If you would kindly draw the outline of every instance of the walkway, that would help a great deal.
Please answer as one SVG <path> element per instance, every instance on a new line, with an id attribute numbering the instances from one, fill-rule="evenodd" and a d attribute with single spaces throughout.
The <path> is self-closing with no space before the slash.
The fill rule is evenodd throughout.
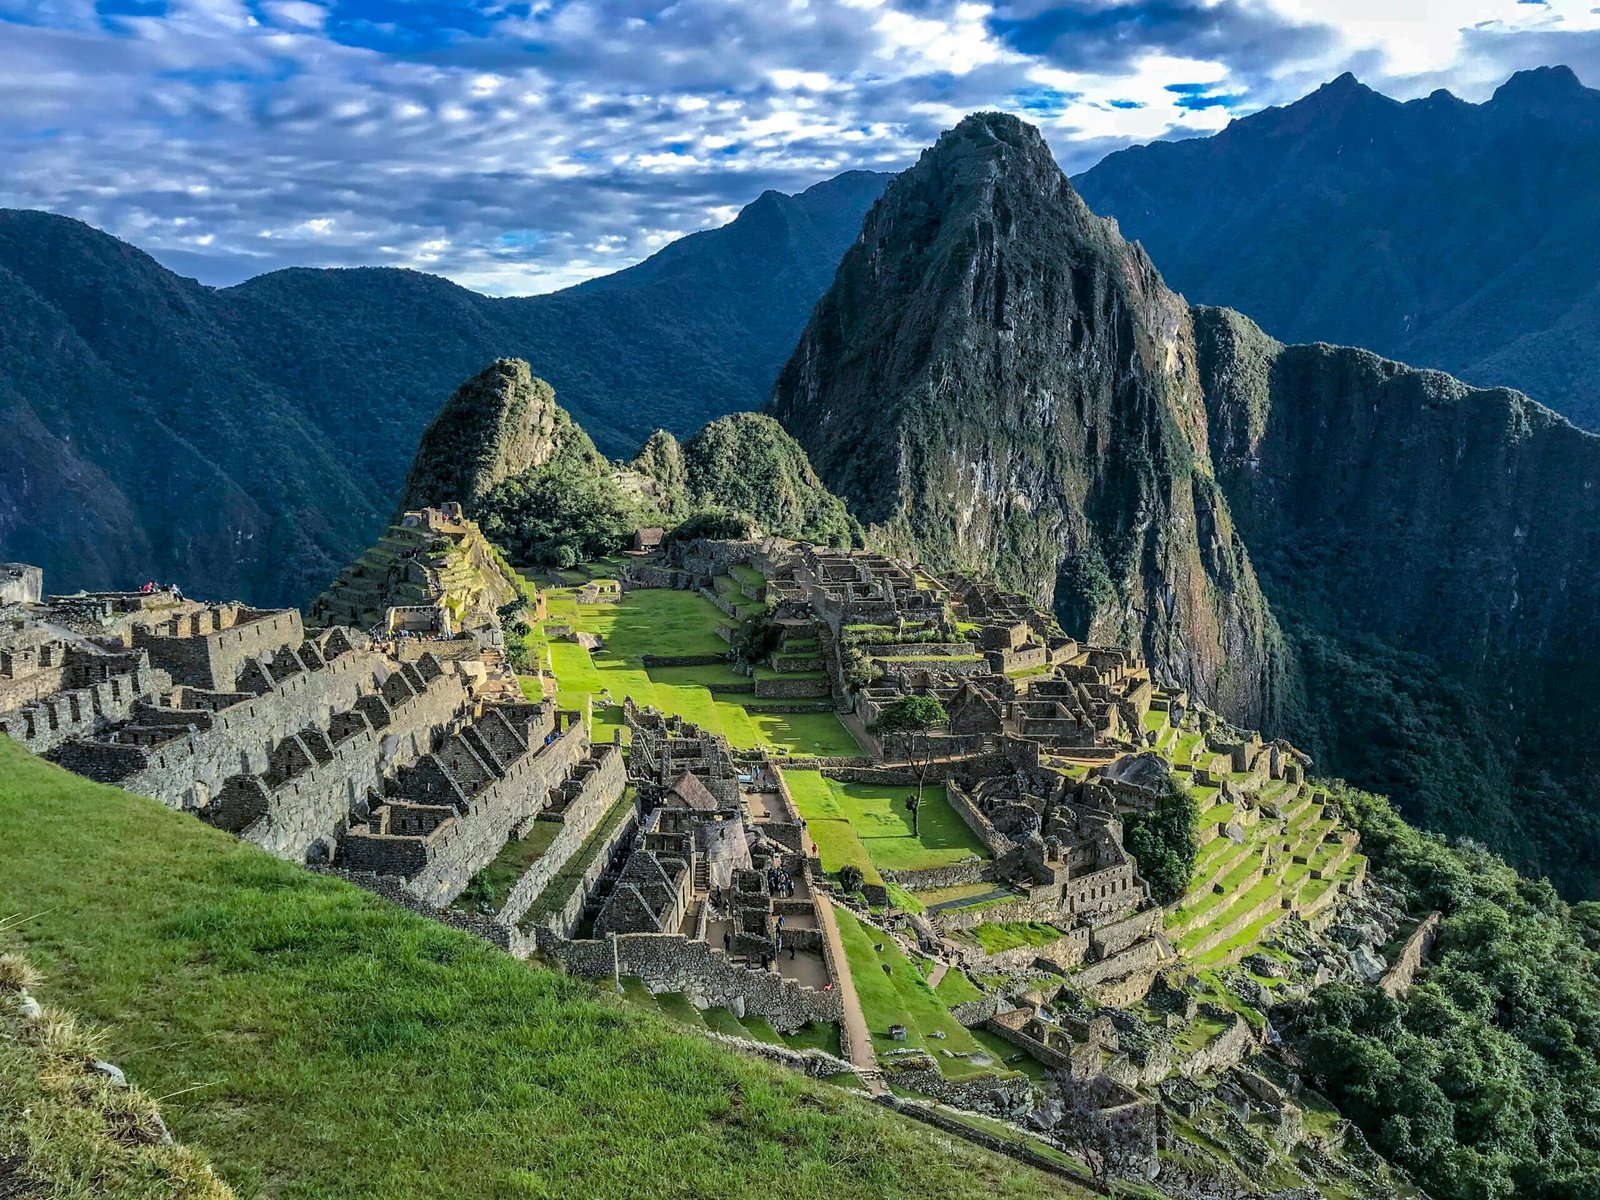
<path id="1" fill-rule="evenodd" d="M 930 990 L 936 989 L 948 972 L 950 964 L 946 961 L 939 959 L 927 977 L 927 984 Z"/>
<path id="2" fill-rule="evenodd" d="M 849 1059 L 866 1088 L 874 1096 L 887 1095 L 889 1090 L 879 1069 L 869 1029 L 855 990 L 848 962 L 838 928 L 831 898 L 819 892 L 817 909 L 837 977 L 834 982 L 840 991 L 843 1010 L 843 1035 L 849 1051 Z"/>
<path id="3" fill-rule="evenodd" d="M 947 910 L 973 906 L 992 901 L 1019 897 L 1020 893 L 1010 888 L 1003 888 L 983 894 L 935 903 L 927 906 L 927 914 L 933 914 Z"/>

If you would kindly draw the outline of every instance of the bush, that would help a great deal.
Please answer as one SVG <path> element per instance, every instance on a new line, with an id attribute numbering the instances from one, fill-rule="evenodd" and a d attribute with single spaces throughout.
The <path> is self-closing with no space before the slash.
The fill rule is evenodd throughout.
<path id="1" fill-rule="evenodd" d="M 1192 875 L 1199 846 L 1196 830 L 1199 815 L 1196 801 L 1185 791 L 1174 791 L 1154 810 L 1129 816 L 1124 819 L 1124 845 L 1137 861 L 1140 873 L 1150 885 L 1153 897 L 1162 904 L 1171 904 L 1183 894 Z"/>
<path id="2" fill-rule="evenodd" d="M 842 889 L 848 894 L 854 894 L 862 889 L 865 877 L 861 869 L 853 864 L 846 864 L 839 870 L 839 879 Z"/>
<path id="3" fill-rule="evenodd" d="M 758 532 L 755 521 L 749 515 L 724 508 L 712 506 L 696 511 L 680 524 L 668 532 L 665 539 L 666 543 L 703 539 L 716 540 L 737 540 L 752 537 Z"/>

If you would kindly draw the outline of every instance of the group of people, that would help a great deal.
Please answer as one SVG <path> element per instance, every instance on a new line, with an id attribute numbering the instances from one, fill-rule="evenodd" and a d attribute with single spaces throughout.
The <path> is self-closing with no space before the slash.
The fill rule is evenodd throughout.
<path id="1" fill-rule="evenodd" d="M 780 898 L 788 898 L 793 896 L 795 891 L 794 881 L 790 872 L 784 868 L 767 868 L 767 880 L 769 892 L 773 895 Z"/>
<path id="2" fill-rule="evenodd" d="M 184 597 L 179 587 L 175 582 L 164 586 L 157 584 L 154 580 L 144 582 L 139 590 L 141 595 L 151 595 L 161 592 L 167 592 L 175 601 L 182 601 Z"/>

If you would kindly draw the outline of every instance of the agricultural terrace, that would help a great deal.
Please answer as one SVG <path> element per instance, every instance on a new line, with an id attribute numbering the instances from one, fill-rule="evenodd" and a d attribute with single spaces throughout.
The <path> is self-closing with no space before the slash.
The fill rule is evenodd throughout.
<path id="1" fill-rule="evenodd" d="M 1063 1184 L 969 1145 L 942 1137 L 837 1088 L 714 1044 L 575 979 L 524 964 L 464 932 L 430 921 L 336 879 L 308 872 L 153 801 L 81 779 L 31 756 L 0 735 L 0 915 L 17 918 L 4 937 L 45 975 L 34 994 L 107 1028 L 102 1055 L 161 1104 L 175 1138 L 208 1156 L 238 1196 L 304 1200 L 454 1200 L 459 1197 L 680 1197 L 694 1192 L 823 1200 L 877 1197 L 1060 1196 Z"/>
<path id="2" fill-rule="evenodd" d="M 555 678 L 561 705 L 582 710 L 586 700 L 594 701 L 594 740 L 609 740 L 614 730 L 622 727 L 622 699 L 630 694 L 636 703 L 676 714 L 726 738 L 736 748 L 749 749 L 764 746 L 788 755 L 859 756 L 863 752 L 826 700 L 807 705 L 804 712 L 779 712 L 777 703 L 757 701 L 751 677 L 736 673 L 726 661 L 692 666 L 644 666 L 643 657 L 720 657 L 728 653 L 729 643 L 717 633 L 717 624 L 729 619 L 706 598 L 694 592 L 663 589 L 628 590 L 615 602 L 578 604 L 574 587 L 545 589 L 547 620 L 530 635 L 529 646 L 535 660 L 544 664 Z M 545 633 L 552 625 L 600 635 L 604 646 L 593 653 L 575 642 Z"/>
<path id="3" fill-rule="evenodd" d="M 1199 848 L 1188 889 L 1166 915 L 1166 931 L 1175 948 L 1198 969 L 1205 970 L 1228 967 L 1256 950 L 1291 912 L 1310 918 L 1333 900 L 1336 888 L 1357 878 L 1367 867 L 1353 832 L 1343 828 L 1323 793 L 1310 785 L 1258 779 L 1230 770 L 1230 762 L 1210 750 L 1201 731 L 1171 727 L 1166 712 L 1152 709 L 1146 724 L 1157 735 L 1157 749 L 1171 758 L 1179 778 L 1191 777 L 1189 789 L 1200 809 L 1197 828 Z M 1250 790 L 1253 802 L 1244 806 L 1225 800 L 1217 783 L 1224 779 Z M 1191 778 L 1202 770 L 1213 783 L 1200 783 Z"/>

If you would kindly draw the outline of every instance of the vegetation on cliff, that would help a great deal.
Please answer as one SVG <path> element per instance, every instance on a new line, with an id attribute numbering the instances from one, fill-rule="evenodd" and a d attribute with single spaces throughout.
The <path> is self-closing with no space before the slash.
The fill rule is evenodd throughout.
<path id="1" fill-rule="evenodd" d="M 815 472 L 804 450 L 775 419 L 760 413 L 736 413 L 711 422 L 681 446 L 662 430 L 653 435 L 634 461 L 634 469 L 651 477 L 658 484 L 657 501 L 666 517 L 681 512 L 731 511 L 750 515 L 765 533 L 844 548 L 862 544 L 862 530 L 841 499 L 828 490 Z"/>
<path id="2" fill-rule="evenodd" d="M 1600 755 L 1590 732 L 1600 640 L 1600 494 L 1600 441 L 1514 391 L 1474 389 L 1438 372 L 1415 371 L 1364 351 L 1326 346 L 1282 346 L 1237 313 L 1200 307 L 1195 314 L 1216 474 L 1294 654 L 1285 681 L 1285 733 L 1330 772 L 1394 797 L 1408 818 L 1427 829 L 1482 839 L 1529 873 L 1547 874 L 1572 896 L 1600 891 L 1600 813 L 1591 790 Z"/>
<path id="3" fill-rule="evenodd" d="M 559 452 L 599 458 L 588 439 L 556 405 L 554 390 L 542 379 L 534 378 L 526 361 L 500 358 L 457 388 L 423 432 L 403 490 L 398 513 L 455 500 L 471 512 L 479 511 L 489 493 L 505 480 L 549 463 Z"/>
<path id="4" fill-rule="evenodd" d="M 1487 1197 L 1563 1200 L 1588 1194 L 1600 1172 L 1600 1131 L 1593 1118 L 1600 1090 L 1600 904 L 1566 905 L 1546 882 L 1523 879 L 1496 856 L 1471 841 L 1451 845 L 1409 827 L 1383 798 L 1336 785 L 1331 794 L 1356 824 L 1383 880 L 1399 888 L 1411 912 L 1439 909 L 1444 916 L 1423 978 L 1398 1000 L 1373 985 L 1335 984 L 1319 990 L 1291 1028 L 1314 1081 L 1360 1126 L 1378 1151 L 1413 1173 L 1430 1194 L 1445 1200 L 1480 1200 Z"/>

